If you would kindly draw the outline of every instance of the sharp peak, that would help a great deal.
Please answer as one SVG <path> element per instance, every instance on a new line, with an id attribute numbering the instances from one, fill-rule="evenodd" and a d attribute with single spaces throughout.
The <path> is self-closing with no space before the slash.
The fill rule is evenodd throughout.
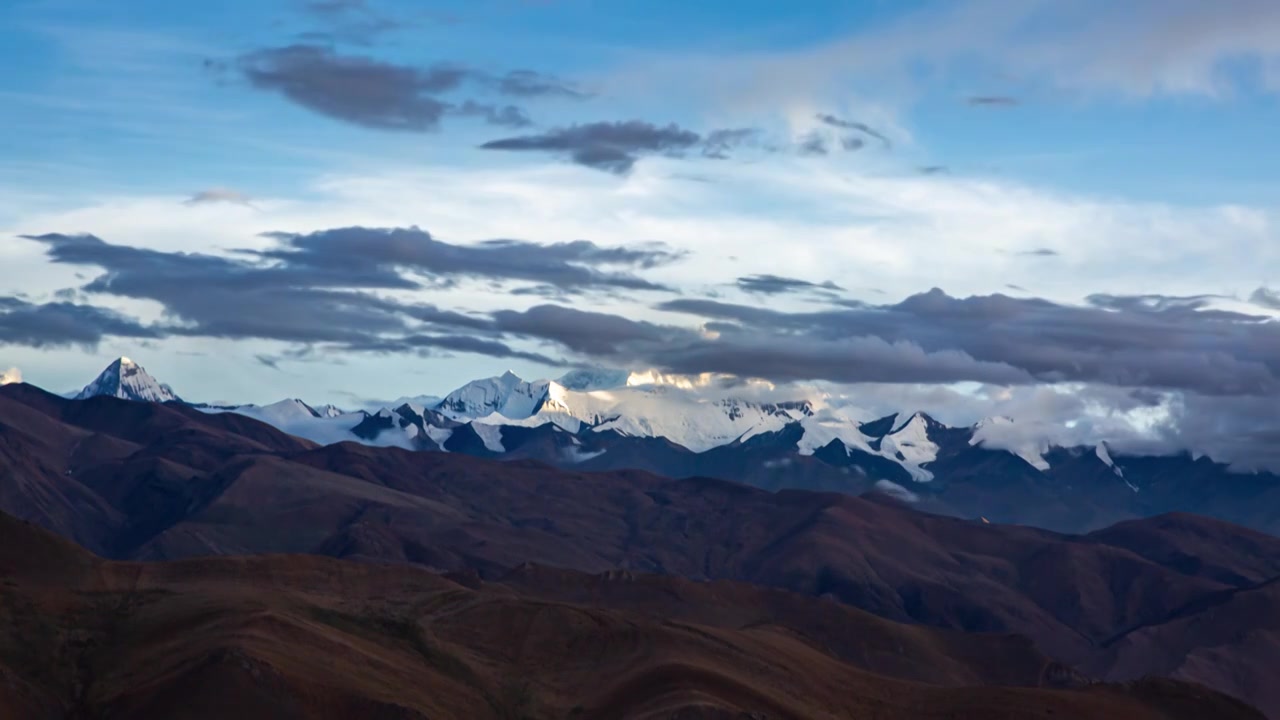
<path id="1" fill-rule="evenodd" d="M 926 427 L 934 426 L 943 427 L 948 427 L 940 422 L 924 411 L 918 410 L 910 413 L 904 412 L 895 413 L 893 425 L 889 434 L 895 434 L 905 428 L 918 418 L 925 423 Z"/>

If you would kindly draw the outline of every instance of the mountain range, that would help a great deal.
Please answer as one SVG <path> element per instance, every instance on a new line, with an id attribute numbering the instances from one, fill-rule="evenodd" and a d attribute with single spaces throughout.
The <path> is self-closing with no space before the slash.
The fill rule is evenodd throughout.
<path id="1" fill-rule="evenodd" d="M 727 581 L 708 583 L 626 572 L 591 574 L 523 564 L 494 579 L 302 556 L 203 559 L 169 563 L 107 563 L 53 535 L 0 513 L 0 568 L 6 584 L 0 618 L 0 713 L 7 718 L 119 717 L 197 719 L 480 718 L 509 719 L 806 718 L 1035 717 L 1253 719 L 1262 717 L 1245 704 L 1191 683 L 1151 679 L 1128 683 L 1096 683 L 1050 659 L 1023 638 L 1010 635 L 977 635 L 896 623 L 839 603 Z"/>
<path id="2" fill-rule="evenodd" d="M 268 405 L 192 405 L 209 413 L 235 412 L 323 445 L 345 441 L 507 460 L 535 460 L 566 469 L 586 471 L 643 470 L 669 477 L 712 477 L 772 489 L 807 489 L 860 494 L 877 489 L 931 512 L 1043 527 L 1064 532 L 1088 532 L 1120 521 L 1176 511 L 1195 511 L 1267 532 L 1280 533 L 1280 476 L 1267 472 L 1238 473 L 1224 463 L 1189 453 L 1158 456 L 1125 455 L 1103 442 L 1092 446 L 1045 447 L 1006 442 L 1017 419 L 992 417 L 967 427 L 949 427 L 922 411 L 898 413 L 872 420 L 854 420 L 820 394 L 762 403 L 751 386 L 717 388 L 712 379 L 604 370 L 576 370 L 556 380 L 525 381 L 512 373 L 471 382 L 441 398 L 418 397 L 381 408 L 350 411 L 288 399 Z M 103 395 L 139 401 L 183 402 L 138 365 L 122 357 L 75 397 Z"/>
<path id="3" fill-rule="evenodd" d="M 0 511 L 43 527 L 117 563 L 98 560 L 63 541 L 0 518 L 0 567 L 6 582 L 0 613 L 0 709 L 19 707 L 31 718 L 82 715 L 197 717 L 188 701 L 215 708 L 226 694 L 254 708 L 249 717 L 433 716 L 516 717 L 770 718 L 887 717 L 1042 717 L 1049 708 L 1062 717 L 1260 717 L 1201 686 L 1215 688 L 1280 718 L 1280 696 L 1270 678 L 1280 647 L 1280 539 L 1207 517 L 1170 513 L 1077 535 L 929 513 L 888 493 L 773 492 L 712 478 L 668 478 L 637 470 L 584 472 L 526 459 L 501 460 L 345 442 L 322 446 L 239 414 L 105 397 L 70 400 L 22 383 L 0 387 Z"/>

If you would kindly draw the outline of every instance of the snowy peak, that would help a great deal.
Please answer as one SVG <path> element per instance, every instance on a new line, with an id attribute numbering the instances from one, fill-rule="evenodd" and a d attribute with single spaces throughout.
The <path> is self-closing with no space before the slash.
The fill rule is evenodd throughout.
<path id="1" fill-rule="evenodd" d="M 916 412 L 895 430 L 883 438 L 881 445 L 881 451 L 888 456 L 897 458 L 910 467 L 918 468 L 937 459 L 940 447 L 931 436 L 931 430 L 946 428 L 922 412 Z"/>
<path id="2" fill-rule="evenodd" d="M 510 419 L 524 419 L 535 413 L 546 397 L 549 381 L 526 382 L 512 372 L 508 371 L 500 376 L 473 381 L 452 392 L 442 400 L 438 408 L 440 412 L 453 419 L 472 419 L 489 416 L 495 413 Z"/>
<path id="3" fill-rule="evenodd" d="M 894 435 L 902 432 L 910 427 L 914 427 L 920 429 L 912 432 L 922 432 L 927 434 L 931 430 L 944 429 L 948 427 L 929 416 L 926 412 L 918 411 L 908 415 L 905 413 L 900 413 L 895 416 L 895 420 L 896 428 L 889 434 Z"/>
<path id="4" fill-rule="evenodd" d="M 162 384 L 145 371 L 143 367 L 126 357 L 120 357 L 106 368 L 99 376 L 76 395 L 74 399 L 85 399 L 98 396 L 106 396 L 141 402 L 159 402 L 182 401 L 168 385 Z"/>

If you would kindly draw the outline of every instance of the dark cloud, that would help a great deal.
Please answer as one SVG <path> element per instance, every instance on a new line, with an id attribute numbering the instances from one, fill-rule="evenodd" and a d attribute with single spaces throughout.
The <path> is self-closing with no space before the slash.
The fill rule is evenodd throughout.
<path id="1" fill-rule="evenodd" d="M 841 145 L 841 148 L 847 152 L 853 152 L 862 149 L 865 145 L 865 141 L 859 137 L 850 135 L 842 137 L 840 141 Z"/>
<path id="2" fill-rule="evenodd" d="M 260 257 L 278 261 L 289 268 L 348 274 L 358 277 L 393 277 L 404 280 L 397 269 L 405 269 L 436 277 L 468 277 L 531 281 L 574 292 L 591 289 L 664 290 L 668 289 L 629 273 L 604 269 L 611 266 L 651 268 L 678 260 L 682 255 L 660 247 L 602 247 L 585 240 L 547 245 L 504 239 L 486 241 L 473 245 L 455 245 L 436 240 L 429 232 L 416 228 L 382 229 L 351 227 L 300 234 L 274 234 L 282 247 L 257 253 Z"/>
<path id="3" fill-rule="evenodd" d="M 1280 293 L 1264 287 L 1258 287 L 1250 296 L 1249 301 L 1256 305 L 1273 310 L 1280 310 Z"/>
<path id="4" fill-rule="evenodd" d="M 1019 105 L 1020 101 L 1016 98 L 1011 96 L 997 95 L 979 95 L 966 98 L 967 105 L 976 106 L 999 107 L 1009 107 Z"/>
<path id="5" fill-rule="evenodd" d="M 821 134 L 815 133 L 809 133 L 801 139 L 796 148 L 797 152 L 801 155 L 808 156 L 826 156 L 829 152 L 826 140 Z"/>
<path id="6" fill-rule="evenodd" d="M 479 353 L 555 364 L 549 356 L 513 348 L 501 341 L 502 330 L 489 317 L 387 298 L 375 291 L 417 289 L 468 277 L 498 282 L 529 281 L 556 287 L 566 294 L 622 288 L 630 291 L 662 289 L 622 269 L 645 269 L 676 260 L 681 256 L 658 246 L 602 247 L 584 240 L 543 246 L 516 240 L 494 240 L 467 247 L 440 242 L 422 230 L 346 228 L 301 235 L 275 234 L 279 248 L 245 253 L 245 259 L 158 251 L 111 244 L 93 236 L 46 235 L 29 238 L 45 245 L 53 262 L 101 268 L 104 272 L 81 288 L 86 292 L 156 301 L 164 307 L 164 324 L 151 329 L 97 308 L 64 303 L 38 307 L 16 299 L 6 299 L 0 329 L 23 344 L 94 343 L 103 335 L 158 337 L 165 335 L 266 339 L 298 344 L 327 344 L 347 349 L 380 352 L 436 350 Z"/>
<path id="7" fill-rule="evenodd" d="M 576 99 L 588 98 L 592 95 L 557 77 L 530 70 L 512 70 L 503 75 L 493 77 L 489 81 L 501 94 L 516 97 L 535 97 L 558 96 Z"/>
<path id="8" fill-rule="evenodd" d="M 209 188 L 195 193 L 183 203 L 190 206 L 223 203 L 252 206 L 252 198 L 245 193 L 229 188 Z"/>
<path id="9" fill-rule="evenodd" d="M 759 130 L 751 128 L 734 128 L 730 129 L 717 129 L 708 133 L 702 144 L 702 152 L 704 156 L 717 159 L 727 159 L 731 151 L 739 147 L 758 144 L 761 134 Z"/>
<path id="10" fill-rule="evenodd" d="M 525 311 L 500 311 L 492 314 L 496 327 L 502 331 L 554 342 L 576 352 L 588 355 L 615 356 L 625 352 L 627 348 L 642 346 L 648 347 L 687 341 L 697 334 L 691 330 L 632 320 L 611 314 L 584 311 L 553 305 L 540 305 Z"/>
<path id="11" fill-rule="evenodd" d="M 277 93 L 300 106 L 329 117 L 364 127 L 383 130 L 422 132 L 436 129 L 445 116 L 479 117 L 497 125 L 518 127 L 530 124 L 526 111 L 513 105 L 495 104 L 474 100 L 453 101 L 440 97 L 469 86 L 480 91 L 525 98 L 540 96 L 586 96 L 555 77 L 526 70 L 515 70 L 499 76 L 457 64 L 441 63 L 425 67 L 397 64 L 361 55 L 341 54 L 331 47 L 317 44 L 300 43 L 286 46 L 260 49 L 240 56 L 236 66 L 254 88 Z"/>
<path id="12" fill-rule="evenodd" d="M 731 149 L 754 142 L 757 132 L 750 129 L 722 129 L 710 131 L 705 138 L 697 132 L 682 128 L 674 123 L 662 126 L 639 120 L 618 122 L 599 122 L 552 129 L 542 133 L 499 139 L 482 144 L 480 149 L 493 150 L 546 152 L 566 156 L 574 163 L 617 174 L 624 174 L 630 171 L 640 156 L 656 154 L 676 156 L 699 149 L 708 157 L 725 158 Z"/>
<path id="13" fill-rule="evenodd" d="M 493 314 L 495 324 L 506 332 L 557 343 L 573 351 L 607 363 L 660 368 L 677 373 L 714 372 L 787 381 L 818 378 L 841 382 L 946 382 L 960 377 L 988 382 L 1021 383 L 1029 381 L 1025 374 L 1011 367 L 978 362 L 957 351 L 929 353 L 910 343 L 892 343 L 873 337 L 810 339 L 800 342 L 767 329 L 751 330 L 730 324 L 708 323 L 701 331 L 632 320 L 609 314 L 545 305 L 522 312 L 504 311 Z"/>
<path id="14" fill-rule="evenodd" d="M 831 281 L 819 283 L 769 274 L 758 274 L 749 276 L 739 277 L 736 281 L 736 285 L 745 292 L 771 295 L 789 293 L 820 291 L 843 291 L 843 288 Z"/>
<path id="15" fill-rule="evenodd" d="M 892 146 L 890 139 L 880 132 L 865 123 L 858 121 L 840 118 L 830 114 L 820 113 L 815 116 L 817 120 L 829 126 L 842 129 L 851 130 L 856 130 L 869 136 L 881 142 L 887 148 Z"/>
<path id="16" fill-rule="evenodd" d="M 1060 255 L 1059 251 L 1049 248 L 1045 248 L 1043 247 L 1034 249 L 1016 252 L 1017 255 L 1032 257 L 1055 257 Z"/>
<path id="17" fill-rule="evenodd" d="M 351 349 L 371 352 L 396 353 L 415 351 L 431 355 L 434 351 L 470 353 L 505 359 L 523 359 L 551 366 L 563 366 L 562 361 L 543 354 L 518 350 L 501 341 L 468 335 L 424 335 L 416 334 L 402 337 L 381 339 L 351 346 Z"/>
<path id="18" fill-rule="evenodd" d="M 1001 295 L 955 299 L 937 289 L 908 298 L 899 304 L 804 313 L 784 313 L 763 308 L 684 298 L 663 303 L 660 309 L 697 315 L 718 329 L 731 328 L 734 335 L 762 337 L 769 342 L 803 348 L 844 338 L 873 337 L 892 344 L 907 343 L 928 352 L 959 352 L 979 363 L 1000 365 L 1021 374 L 1022 382 L 1082 381 L 1122 386 L 1188 390 L 1208 395 L 1277 394 L 1280 390 L 1280 324 L 1253 315 L 1206 309 L 1201 298 L 1092 296 L 1090 307 L 1065 306 L 1038 299 L 1017 299 Z M 714 355 L 708 353 L 705 371 L 726 369 L 712 367 Z M 801 376 L 824 367 L 819 366 L 791 371 Z M 957 372 L 950 380 L 977 380 Z M 707 343 L 706 351 L 714 354 L 717 343 Z M 726 358 L 726 363 L 741 364 L 741 358 Z M 814 374 L 814 379 L 835 379 Z"/>
<path id="19" fill-rule="evenodd" d="M 419 132 L 434 129 L 451 106 L 433 95 L 457 88 L 466 79 L 467 71 L 461 67 L 442 65 L 423 69 L 383 62 L 368 57 L 340 55 L 328 48 L 300 44 L 283 47 L 263 49 L 241 56 L 239 66 L 244 75 L 254 87 L 275 92 L 308 109 L 336 119 L 370 128 Z"/>
<path id="20" fill-rule="evenodd" d="M 94 349 L 104 337 L 153 338 L 161 337 L 160 331 L 144 326 L 135 320 L 114 311 L 92 306 L 62 302 L 35 304 L 12 297 L 0 297 L 0 345 L 20 345 L 36 347 L 53 347 L 76 346 Z"/>
<path id="21" fill-rule="evenodd" d="M 490 124 L 515 128 L 528 127 L 534 123 L 524 110 L 514 105 L 496 105 L 467 100 L 453 110 L 453 114 L 465 117 L 480 117 Z"/>
<path id="22" fill-rule="evenodd" d="M 389 33 L 413 27 L 414 23 L 392 17 L 377 11 L 372 5 L 364 0 L 314 0 L 303 6 L 308 14 L 322 23 L 324 29 L 305 32 L 298 37 L 308 42 L 345 43 L 369 47 L 380 37 Z"/>
<path id="23" fill-rule="evenodd" d="M 322 15 L 335 15 L 355 11 L 363 11 L 369 9 L 366 0 L 311 0 L 304 6 L 307 11 Z"/>

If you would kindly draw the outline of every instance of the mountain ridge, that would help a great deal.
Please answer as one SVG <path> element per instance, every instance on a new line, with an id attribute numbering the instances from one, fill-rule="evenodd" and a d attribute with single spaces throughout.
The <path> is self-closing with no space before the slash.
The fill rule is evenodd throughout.
<path id="1" fill-rule="evenodd" d="M 1157 456 L 1126 455 L 1103 443 L 1065 448 L 1008 442 L 1008 433 L 1017 434 L 1016 420 L 993 416 L 967 427 L 947 427 L 923 411 L 900 412 L 862 423 L 811 400 L 763 402 L 703 391 L 715 381 L 596 370 L 566 376 L 572 384 L 588 387 L 623 384 L 612 389 L 575 391 L 553 380 L 527 382 L 511 373 L 470 383 L 437 402 L 406 402 L 374 412 L 344 412 L 330 405 L 318 410 L 296 398 L 265 406 L 197 407 L 209 413 L 233 412 L 263 421 L 291 434 L 323 444 L 350 441 L 422 451 L 450 452 L 504 460 L 534 459 L 567 469 L 599 471 L 641 469 L 672 477 L 708 476 L 737 481 L 768 489 L 799 488 L 860 494 L 880 488 L 934 512 L 1083 532 L 1132 518 L 1193 509 L 1259 529 L 1280 532 L 1280 514 L 1265 510 L 1280 501 L 1280 477 L 1270 473 L 1236 474 L 1230 466 L 1187 455 Z"/>
<path id="2" fill-rule="evenodd" d="M 139 403 L 104 397 L 74 402 L 23 384 L 0 387 L 0 506 L 122 560 L 200 560 L 206 556 L 312 553 L 375 563 L 405 563 L 495 583 L 526 562 L 595 574 L 612 571 L 679 576 L 692 580 L 744 582 L 860 608 L 889 620 L 965 632 L 1023 634 L 1053 660 L 1103 678 L 1129 676 L 1164 660 L 1152 651 L 1189 621 L 1178 614 L 1234 589 L 1237 613 L 1225 618 L 1207 605 L 1192 618 L 1204 626 L 1203 643 L 1182 645 L 1198 657 L 1250 627 L 1268 631 L 1269 587 L 1254 587 L 1280 573 L 1280 539 L 1199 516 L 1163 515 L 1082 535 L 926 513 L 879 493 L 865 496 L 787 489 L 772 491 L 709 478 L 670 479 L 644 472 L 563 470 L 530 458 L 497 461 L 456 453 L 426 453 L 347 442 L 320 446 L 233 413 L 209 414 L 180 404 Z M 1264 702 L 1266 659 L 1274 648 L 1263 633 L 1255 645 L 1239 645 L 1228 679 L 1199 663 L 1170 671 Z M 517 428 L 540 439 L 575 437 L 561 429 Z M 723 452 L 754 453 L 769 439 L 757 436 Z M 1112 481 L 1119 481 L 1096 456 L 1081 456 Z M 942 472 L 916 490 L 957 481 Z M 1137 627 L 1109 648 L 1102 642 Z M 981 452 L 965 444 L 958 453 Z"/>

